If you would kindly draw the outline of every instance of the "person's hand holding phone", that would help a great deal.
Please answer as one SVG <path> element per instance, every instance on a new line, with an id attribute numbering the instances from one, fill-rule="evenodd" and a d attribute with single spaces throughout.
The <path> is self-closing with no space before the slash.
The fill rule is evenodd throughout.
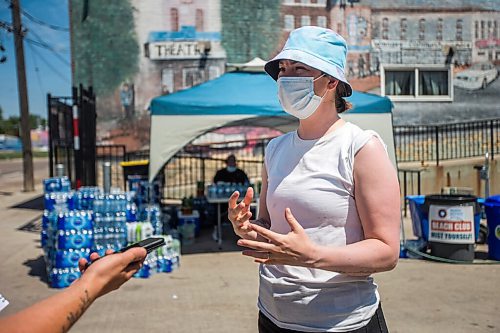
<path id="1" fill-rule="evenodd" d="M 119 288 L 124 283 L 130 279 L 141 267 L 148 252 L 142 247 L 134 247 L 122 253 L 115 253 L 111 250 L 106 251 L 106 255 L 101 258 L 97 253 L 92 253 L 90 257 L 93 265 L 87 266 L 87 260 L 80 259 L 79 264 L 79 268 L 82 273 L 79 282 L 86 284 L 93 297 L 97 298 Z"/>

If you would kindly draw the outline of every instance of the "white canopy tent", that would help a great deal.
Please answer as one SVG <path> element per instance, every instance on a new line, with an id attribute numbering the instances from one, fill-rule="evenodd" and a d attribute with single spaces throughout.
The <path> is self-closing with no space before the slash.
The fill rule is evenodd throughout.
<path id="1" fill-rule="evenodd" d="M 189 89 L 156 98 L 151 102 L 151 126 L 149 179 L 153 180 L 166 163 L 183 147 L 202 135 L 218 128 L 232 126 L 249 126 L 273 128 L 285 132 L 296 129 L 298 122 L 283 111 L 277 99 L 277 89 L 275 81 L 263 72 L 229 72 L 218 78 Z M 353 109 L 341 115 L 343 119 L 351 122 L 365 129 L 372 129 L 379 133 L 386 144 L 392 163 L 396 166 L 392 120 L 392 104 L 388 98 L 354 91 L 352 96 L 347 99 L 353 104 Z"/>

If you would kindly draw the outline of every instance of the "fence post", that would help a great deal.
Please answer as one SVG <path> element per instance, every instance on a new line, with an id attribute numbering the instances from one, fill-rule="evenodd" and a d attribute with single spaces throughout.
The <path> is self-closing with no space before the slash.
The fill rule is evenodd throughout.
<path id="1" fill-rule="evenodd" d="M 407 194 L 407 171 L 405 170 L 403 170 L 403 190 L 403 194 L 404 212 L 404 216 L 407 217 L 407 202 L 406 198 Z"/>
<path id="2" fill-rule="evenodd" d="M 47 95 L 47 106 L 48 114 L 47 112 L 48 129 L 49 127 L 48 134 L 49 158 L 49 177 L 53 177 L 54 173 L 54 169 L 53 168 L 54 164 L 53 145 L 53 140 L 52 136 L 53 136 L 52 130 L 53 126 L 52 121 L 52 109 L 51 111 L 52 105 L 52 98 L 50 93 L 48 94 Z"/>
<path id="3" fill-rule="evenodd" d="M 494 132 L 494 128 L 493 124 L 494 120 L 490 120 L 490 144 L 491 152 L 490 157 L 491 155 L 491 160 L 494 160 Z"/>
<path id="4" fill-rule="evenodd" d="M 436 165 L 439 166 L 439 126 L 435 126 L 435 132 L 436 150 Z"/>
<path id="5" fill-rule="evenodd" d="M 418 185 L 418 195 L 421 195 L 421 171 L 419 170 L 417 174 L 417 178 L 418 182 L 417 187 Z"/>

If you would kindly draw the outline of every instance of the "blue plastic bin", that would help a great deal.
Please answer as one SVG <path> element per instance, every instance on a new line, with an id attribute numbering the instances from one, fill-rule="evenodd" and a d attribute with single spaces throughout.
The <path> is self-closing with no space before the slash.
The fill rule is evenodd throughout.
<path id="1" fill-rule="evenodd" d="M 423 230 L 422 228 L 424 221 L 428 219 L 427 215 L 424 210 L 425 195 L 413 195 L 409 196 L 405 196 L 408 201 L 410 209 L 410 214 L 412 222 L 412 227 L 414 235 L 419 238 L 428 239 L 427 235 L 428 231 L 427 229 Z"/>
<path id="2" fill-rule="evenodd" d="M 409 203 L 413 232 L 416 237 L 421 238 L 428 241 L 429 224 L 428 219 L 428 209 L 425 205 L 425 195 L 411 195 L 406 197 Z M 481 217 L 481 213 L 479 209 L 474 213 L 474 224 L 476 241 L 478 240 L 479 234 Z M 484 199 L 482 198 L 477 198 L 478 204 L 484 204 Z"/>
<path id="3" fill-rule="evenodd" d="M 500 260 L 500 195 L 497 195 L 489 197 L 485 200 L 485 210 L 487 218 L 488 230 L 488 258 L 495 260 Z"/>

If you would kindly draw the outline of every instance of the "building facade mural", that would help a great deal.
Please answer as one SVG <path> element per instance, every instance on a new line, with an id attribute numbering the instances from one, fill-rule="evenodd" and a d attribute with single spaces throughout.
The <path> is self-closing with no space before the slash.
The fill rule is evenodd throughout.
<path id="1" fill-rule="evenodd" d="M 493 0 L 362 0 L 151 0 L 90 1 L 87 20 L 82 20 L 83 0 L 71 0 L 72 44 L 75 82 L 107 87 L 97 89 L 99 100 L 109 100 L 106 111 L 114 109 L 128 119 L 146 111 L 152 98 L 194 86 L 223 74 L 227 63 L 244 63 L 256 57 L 268 59 L 279 52 L 291 30 L 308 24 L 331 28 L 346 38 L 349 50 L 346 73 L 356 89 L 378 93 L 406 94 L 412 98 L 424 96 L 432 100 L 434 94 L 447 96 L 442 100 L 452 101 L 463 90 L 479 90 L 496 83 L 498 74 L 496 65 L 500 64 L 500 2 Z M 105 15 L 95 13 L 111 4 L 132 22 L 108 21 L 114 15 L 108 10 Z M 116 64 L 112 62 L 99 62 L 103 59 L 115 59 Z M 103 72 L 107 78 L 100 78 Z"/>

